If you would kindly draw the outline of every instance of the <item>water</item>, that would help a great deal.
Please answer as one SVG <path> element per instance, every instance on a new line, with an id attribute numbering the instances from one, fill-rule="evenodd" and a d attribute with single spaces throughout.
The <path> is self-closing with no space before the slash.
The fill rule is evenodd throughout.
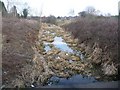
<path id="1" fill-rule="evenodd" d="M 52 49 L 50 47 L 49 45 L 51 44 L 54 45 L 54 46 L 62 51 L 69 53 L 73 53 L 74 51 L 66 44 L 68 43 L 63 42 L 63 41 L 62 37 L 55 37 L 53 42 L 52 43 L 46 42 L 44 42 L 45 48 L 44 49 L 46 52 Z"/>
<path id="2" fill-rule="evenodd" d="M 73 50 L 66 44 L 68 43 L 63 42 L 63 41 L 62 37 L 55 37 L 54 40 L 55 41 L 51 43 L 56 47 L 57 48 L 58 48 L 62 51 L 68 52 L 69 53 L 73 53 Z"/>
<path id="3" fill-rule="evenodd" d="M 47 82 L 47 85 L 51 86 L 54 85 L 75 85 L 80 84 L 78 85 L 82 84 L 86 84 L 96 82 L 98 81 L 94 79 L 96 78 L 90 77 L 84 77 L 81 75 L 77 74 L 75 75 L 71 76 L 73 77 L 67 78 L 61 78 L 56 76 L 52 76 Z M 44 48 L 46 52 L 51 50 L 52 48 L 50 46 L 51 44 L 55 47 L 61 50 L 62 51 L 69 53 L 76 54 L 74 55 L 79 56 L 83 61 L 84 57 L 82 53 L 81 52 L 81 51 L 71 49 L 67 44 L 66 41 L 65 43 L 62 37 L 57 37 L 57 35 L 54 39 L 54 41 L 52 43 L 48 42 L 44 42 L 45 48 Z M 73 63 L 74 61 L 73 60 L 69 60 L 69 63 Z"/>
<path id="4" fill-rule="evenodd" d="M 75 62 L 73 60 L 69 60 L 69 63 Z"/>
<path id="5" fill-rule="evenodd" d="M 68 43 L 63 42 L 63 38 L 61 37 L 57 37 L 57 36 L 53 39 L 55 40 L 51 43 L 47 42 L 44 42 L 45 48 L 44 49 L 46 52 L 51 50 L 50 46 L 49 45 L 51 44 L 62 51 L 69 53 L 75 54 L 75 55 L 80 57 L 82 61 L 83 59 L 84 61 L 84 57 L 82 53 L 81 52 L 81 51 L 74 50 L 70 48 L 67 44 Z"/>
<path id="6" fill-rule="evenodd" d="M 46 45 L 44 49 L 45 49 L 46 52 L 52 49 L 50 47 L 49 45 Z"/>
<path id="7" fill-rule="evenodd" d="M 48 80 L 47 85 L 51 86 L 54 85 L 75 85 L 80 84 L 78 85 L 83 84 L 85 84 L 97 82 L 97 80 L 96 80 L 92 77 L 84 77 L 81 75 L 73 75 L 72 77 L 68 78 L 60 78 L 56 76 L 53 76 Z"/>

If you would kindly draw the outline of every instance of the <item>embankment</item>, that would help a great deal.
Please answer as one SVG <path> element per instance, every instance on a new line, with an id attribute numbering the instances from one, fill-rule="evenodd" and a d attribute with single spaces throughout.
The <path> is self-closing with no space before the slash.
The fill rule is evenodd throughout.
<path id="1" fill-rule="evenodd" d="M 37 38 L 37 34 L 39 29 L 39 25 L 37 21 L 24 19 L 10 18 L 4 18 L 3 16 L 2 21 L 2 45 L 3 43 L 2 48 L 2 85 L 9 86 L 12 82 L 17 76 L 21 75 L 21 69 L 33 59 L 34 52 L 32 48 L 33 44 L 34 46 L 35 41 Z"/>
<path id="2" fill-rule="evenodd" d="M 83 48 L 83 53 L 84 53 L 88 56 L 89 62 L 93 64 L 95 67 L 100 69 L 104 75 L 112 77 L 112 81 L 113 79 L 117 80 L 118 72 L 118 67 L 120 64 L 118 58 L 118 36 L 117 32 L 118 26 L 118 20 L 114 18 L 109 18 L 99 17 L 101 18 L 96 17 L 94 18 L 80 18 L 74 22 L 67 25 L 63 25 L 62 27 L 69 32 L 71 32 L 74 37 L 79 39 L 79 47 L 82 48 Z"/>

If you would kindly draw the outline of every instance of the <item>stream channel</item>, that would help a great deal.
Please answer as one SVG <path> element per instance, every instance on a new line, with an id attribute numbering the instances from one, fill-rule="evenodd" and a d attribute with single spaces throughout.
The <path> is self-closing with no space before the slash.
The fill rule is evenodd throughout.
<path id="1" fill-rule="evenodd" d="M 74 85 L 79 84 L 86 84 L 91 83 L 98 82 L 95 78 L 90 76 L 88 77 L 89 76 L 84 76 L 80 74 L 75 74 L 70 77 L 69 78 L 65 78 L 57 76 L 52 76 L 52 77 L 48 79 L 47 84 L 48 85 L 50 86 L 55 85 L 72 85 L 76 84 Z M 51 47 L 50 46 L 52 45 L 56 48 L 62 51 L 63 52 L 74 54 L 80 58 L 80 60 L 84 60 L 84 55 L 80 52 L 82 51 L 74 50 L 67 45 L 67 44 L 62 37 L 58 36 L 56 36 L 55 35 L 54 40 L 53 42 L 46 42 L 45 40 L 44 45 L 44 47 L 45 45 L 44 50 L 47 52 L 51 50 Z M 70 59 L 72 60 L 69 60 L 70 63 L 74 62 L 74 60 Z M 56 33 L 52 33 L 53 35 Z M 47 33 L 49 33 L 48 31 Z"/>

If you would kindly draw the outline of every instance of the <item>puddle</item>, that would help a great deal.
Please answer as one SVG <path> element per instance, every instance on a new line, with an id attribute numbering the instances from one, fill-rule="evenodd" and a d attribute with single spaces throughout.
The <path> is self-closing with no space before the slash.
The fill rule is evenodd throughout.
<path id="1" fill-rule="evenodd" d="M 73 53 L 73 50 L 66 44 L 68 43 L 63 42 L 63 41 L 62 37 L 55 37 L 53 42 L 52 43 L 55 47 L 61 49 L 59 50 L 63 51 L 70 53 Z"/>
<path id="2" fill-rule="evenodd" d="M 93 83 L 98 81 L 96 80 L 92 77 L 84 77 L 81 75 L 73 75 L 72 77 L 68 78 L 60 78 L 56 76 L 53 76 L 48 80 L 47 85 L 51 86 L 54 85 L 71 85 L 84 84 Z"/>
<path id="3" fill-rule="evenodd" d="M 69 53 L 75 54 L 75 55 L 80 57 L 82 61 L 83 59 L 84 61 L 84 57 L 82 53 L 81 52 L 81 51 L 74 50 L 70 48 L 67 44 L 68 43 L 65 43 L 63 38 L 61 37 L 57 37 L 57 36 L 53 39 L 55 40 L 51 43 L 47 42 L 44 42 L 45 48 L 44 49 L 46 52 L 51 50 L 50 44 L 51 46 L 51 44 L 62 51 Z"/>
<path id="4" fill-rule="evenodd" d="M 48 45 L 46 45 L 44 49 L 47 53 L 49 50 L 51 50 L 50 46 Z"/>
<path id="5" fill-rule="evenodd" d="M 50 44 L 54 45 L 54 46 L 62 51 L 69 53 L 74 53 L 74 51 L 66 44 L 68 43 L 63 42 L 63 41 L 62 37 L 55 37 L 53 42 L 52 43 L 46 42 L 44 42 L 45 48 L 44 49 L 46 52 L 50 50 L 51 50 L 50 45 Z"/>
<path id="6" fill-rule="evenodd" d="M 69 78 L 63 78 L 56 76 L 52 76 L 49 80 L 48 78 L 48 82 L 47 80 L 45 87 L 47 84 L 48 86 L 57 85 L 72 85 L 76 84 L 74 85 L 80 84 L 78 85 L 82 84 L 86 84 L 90 83 L 99 82 L 93 77 L 86 77 L 81 75 L 77 73 L 77 74 L 72 76 Z M 45 47 L 44 50 L 47 52 L 51 50 L 52 49 L 54 49 L 51 47 L 56 47 L 56 48 L 61 50 L 61 52 L 66 52 L 67 55 L 71 55 L 80 57 L 81 60 L 84 60 L 84 56 L 81 51 L 75 50 L 68 46 L 68 45 L 64 40 L 63 38 L 59 36 L 55 36 L 54 39 L 54 41 L 52 42 L 43 42 Z M 70 59 L 69 58 L 68 63 L 70 63 L 70 64 L 74 62 L 74 60 L 71 60 L 74 58 Z M 62 58 L 56 55 L 55 56 L 56 59 L 59 59 Z M 68 72 L 68 69 L 65 69 L 64 72 Z M 46 33 L 55 34 L 55 33 L 46 32 Z"/>
<path id="7" fill-rule="evenodd" d="M 74 61 L 73 60 L 69 60 L 69 63 L 73 63 Z"/>

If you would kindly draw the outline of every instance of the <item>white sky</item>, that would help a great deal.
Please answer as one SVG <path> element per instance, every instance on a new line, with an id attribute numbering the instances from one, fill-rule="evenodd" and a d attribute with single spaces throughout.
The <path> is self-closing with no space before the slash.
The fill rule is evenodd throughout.
<path id="1" fill-rule="evenodd" d="M 18 2 L 17 8 L 20 10 L 20 8 L 24 6 L 25 4 L 23 6 L 23 3 L 27 2 L 27 3 L 30 7 L 30 15 L 40 15 L 41 9 L 42 11 L 42 16 L 47 16 L 51 15 L 60 16 L 66 16 L 70 15 L 68 13 L 71 11 L 69 10 L 73 10 L 75 11 L 75 15 L 78 15 L 78 12 L 80 12 L 84 10 L 86 10 L 84 9 L 88 6 L 93 6 L 96 10 L 100 10 L 102 13 L 103 14 L 111 13 L 109 14 L 114 15 L 118 15 L 118 1 L 120 1 L 120 0 L 9 0 L 10 1 L 14 2 Z M 4 4 L 7 5 L 6 1 L 8 0 L 6 0 L 1 0 L 6 3 Z"/>

